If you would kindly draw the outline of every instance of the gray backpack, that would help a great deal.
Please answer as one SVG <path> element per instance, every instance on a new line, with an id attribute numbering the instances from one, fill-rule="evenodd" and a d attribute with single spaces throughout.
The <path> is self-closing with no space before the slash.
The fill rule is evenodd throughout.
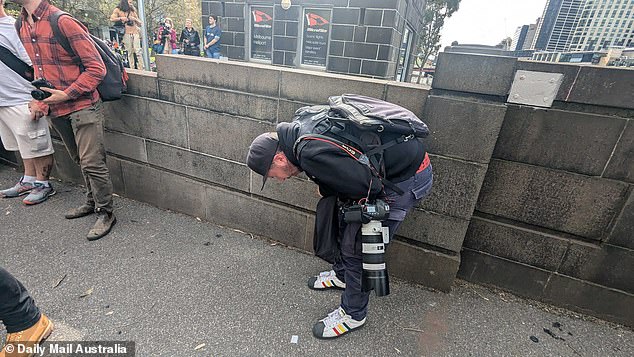
<path id="1" fill-rule="evenodd" d="M 293 121 L 300 124 L 298 137 L 293 148 L 294 154 L 298 158 L 304 146 L 311 140 L 317 140 L 328 143 L 341 149 L 360 163 L 369 167 L 375 175 L 382 179 L 384 184 L 402 195 L 400 189 L 385 179 L 385 172 L 382 158 L 384 150 L 401 143 L 429 136 L 429 128 L 412 112 L 398 105 L 374 98 L 355 94 L 344 94 L 340 96 L 330 96 L 328 105 L 323 105 L 303 107 L 297 110 Z M 389 136 L 391 140 L 384 140 Z"/>

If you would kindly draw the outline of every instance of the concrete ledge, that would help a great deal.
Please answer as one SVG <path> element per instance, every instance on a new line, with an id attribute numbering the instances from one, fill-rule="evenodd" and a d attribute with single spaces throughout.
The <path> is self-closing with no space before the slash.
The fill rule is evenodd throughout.
<path id="1" fill-rule="evenodd" d="M 634 326 L 634 310 L 630 308 L 634 302 L 634 296 L 628 293 L 568 277 L 555 273 L 549 273 L 543 270 L 465 248 L 462 255 L 462 262 L 458 273 L 458 277 L 475 283 L 499 287 L 516 294 L 526 297 L 539 300 L 569 309 L 630 326 Z"/>
<path id="2" fill-rule="evenodd" d="M 386 81 L 360 78 L 356 77 L 299 70 L 284 70 L 281 72 L 280 97 L 289 100 L 317 104 L 323 104 L 327 102 L 329 96 L 351 93 L 359 94 L 377 98 L 384 98 L 384 94 Z"/>
<path id="3" fill-rule="evenodd" d="M 464 246 L 472 250 L 484 252 L 496 256 L 550 271 L 556 271 L 565 255 L 570 244 L 569 240 L 535 231 L 478 217 L 472 217 L 465 239 Z"/>
<path id="4" fill-rule="evenodd" d="M 634 222 L 634 191 L 631 190 L 627 201 L 623 207 L 620 214 L 615 221 L 614 227 L 607 240 L 611 244 L 631 249 L 634 249 L 634 224 L 631 222 Z"/>
<path id="5" fill-rule="evenodd" d="M 445 292 L 449 292 L 453 281 L 456 276 L 461 259 L 457 256 L 450 256 L 410 245 L 399 241 L 392 241 L 387 249 L 386 258 L 389 274 L 398 277 L 414 283 L 418 283 Z"/>
<path id="6" fill-rule="evenodd" d="M 592 315 L 610 321 L 634 327 L 634 309 L 630 308 L 634 305 L 634 296 L 620 291 L 563 276 L 558 274 L 553 274 L 541 300 L 546 302 L 572 310 Z"/>
<path id="7" fill-rule="evenodd" d="M 198 178 L 202 180 L 211 182 L 245 191 L 249 191 L 249 169 L 245 165 L 230 161 L 202 154 L 152 141 L 148 141 L 147 146 L 149 163 L 169 170 Z"/>
<path id="8" fill-rule="evenodd" d="M 157 55 L 156 60 L 159 79 L 197 84 L 208 87 L 277 97 L 279 93 L 279 87 L 280 69 L 273 66 L 251 63 L 231 62 L 198 57 L 171 55 Z"/>
<path id="9" fill-rule="evenodd" d="M 599 246 L 577 242 L 573 242 L 561 264 L 561 266 L 558 272 L 567 276 L 588 281 L 604 286 L 617 289 L 634 295 L 634 279 L 632 279 L 632 267 L 634 267 L 634 251 L 629 249 L 622 248 L 605 244 Z"/>
<path id="10" fill-rule="evenodd" d="M 55 151 L 54 156 L 54 167 L 51 173 L 51 176 L 67 182 L 75 182 L 81 184 L 85 184 L 82 172 L 78 164 L 73 161 L 69 155 L 62 141 L 53 139 L 53 147 Z"/>
<path id="11" fill-rule="evenodd" d="M 188 108 L 187 114 L 190 148 L 193 150 L 219 157 L 228 159 L 239 162 L 245 162 L 248 149 L 253 139 L 264 132 L 270 131 L 274 131 L 275 127 L 273 124 L 213 112 L 190 108 Z"/>
<path id="12" fill-rule="evenodd" d="M 499 160 L 492 160 L 478 200 L 477 209 L 482 212 L 523 222 L 596 240 L 601 240 L 613 218 L 619 213 L 621 203 L 627 193 L 628 185 L 624 183 L 569 173 L 562 171 Z"/>
<path id="13" fill-rule="evenodd" d="M 412 209 L 398 230 L 397 234 L 406 238 L 411 239 L 457 253 L 459 253 L 469 224 L 468 220 L 448 216 L 417 209 Z"/>
<path id="14" fill-rule="evenodd" d="M 145 139 L 138 137 L 120 133 L 106 131 L 105 134 L 104 140 L 107 151 L 111 153 L 138 161 L 144 162 L 148 162 L 148 155 L 146 150 Z"/>
<path id="15" fill-rule="evenodd" d="M 434 178 L 434 182 L 431 194 L 418 206 L 426 211 L 430 211 L 468 220 L 471 218 L 487 169 L 486 165 L 473 163 L 432 155 L 430 157 L 433 168 Z"/>
<path id="16" fill-rule="evenodd" d="M 278 99 L 252 95 L 244 93 L 222 90 L 206 87 L 197 87 L 183 83 L 167 82 L 160 80 L 160 85 L 162 97 L 164 92 L 173 93 L 173 98 L 169 94 L 165 99 L 181 104 L 192 107 L 210 110 L 227 114 L 275 122 L 277 117 Z"/>
<path id="17" fill-rule="evenodd" d="M 633 109 L 634 105 L 632 98 L 634 98 L 634 71 L 627 69 L 623 69 L 610 67 L 582 66 L 573 86 L 566 100 L 567 101 L 590 104 Z"/>
<path id="18" fill-rule="evenodd" d="M 387 82 L 387 91 L 385 99 L 387 101 L 401 106 L 411 111 L 424 121 L 427 120 L 423 117 L 423 113 L 430 88 L 415 84 L 392 82 Z"/>
<path id="19" fill-rule="evenodd" d="M 186 116 L 186 110 L 185 106 L 158 100 L 147 99 L 140 97 L 126 96 L 119 101 L 109 103 L 105 106 L 106 110 L 106 120 L 105 127 L 111 130 L 140 137 L 159 141 L 182 147 L 188 147 Z"/>
<path id="20" fill-rule="evenodd" d="M 140 70 L 132 69 L 127 68 L 126 70 L 129 76 L 129 80 L 127 83 L 127 92 L 128 94 L 152 98 L 158 98 L 158 86 L 157 73 Z"/>
<path id="21" fill-rule="evenodd" d="M 304 249 L 306 236 L 306 226 L 308 222 L 308 216 L 298 212 L 282 206 L 266 202 L 244 195 L 214 187 L 206 186 L 206 206 L 207 210 L 206 219 L 214 223 L 226 226 L 238 228 L 255 234 L 271 238 L 297 248 Z M 239 221 L 235 219 L 236 215 L 240 217 Z"/>
<path id="22" fill-rule="evenodd" d="M 507 96 L 510 90 L 514 75 L 517 59 L 513 57 L 506 57 L 457 53 L 441 52 L 438 56 L 435 75 L 432 88 L 463 92 L 501 96 Z"/>
<path id="23" fill-rule="evenodd" d="M 320 198 L 318 191 L 318 186 L 314 183 L 306 179 L 296 178 L 291 178 L 281 183 L 273 179 L 269 179 L 264 190 L 260 191 L 262 179 L 263 177 L 251 171 L 252 182 L 251 189 L 251 193 L 285 203 L 294 206 L 308 210 L 315 211 L 318 202 Z"/>
<path id="24" fill-rule="evenodd" d="M 428 146 L 428 151 L 440 155 L 444 155 L 482 163 L 488 163 L 497 141 L 506 111 L 506 106 L 497 104 L 490 104 L 450 97 L 445 97 L 430 95 L 427 100 L 423 118 L 430 128 L 431 134 L 425 141 Z"/>
<path id="25" fill-rule="evenodd" d="M 495 158 L 521 162 L 595 176 L 600 176 L 611 157 L 613 151 L 627 121 L 619 118 L 589 114 L 521 106 L 509 105 L 494 153 Z"/>
<path id="26" fill-rule="evenodd" d="M 603 175 L 605 177 L 625 181 L 634 184 L 634 160 L 631 159 L 634 157 L 634 120 L 629 120 L 625 129 L 611 157 L 608 165 Z"/>

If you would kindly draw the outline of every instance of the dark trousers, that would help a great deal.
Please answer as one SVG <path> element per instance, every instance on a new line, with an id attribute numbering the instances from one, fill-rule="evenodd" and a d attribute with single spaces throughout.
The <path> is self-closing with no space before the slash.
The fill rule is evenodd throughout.
<path id="1" fill-rule="evenodd" d="M 51 126 L 60 136 L 71 158 L 80 166 L 86 184 L 86 203 L 95 207 L 96 211 L 104 211 L 111 214 L 113 210 L 113 188 L 106 161 L 106 150 L 104 144 L 104 110 L 102 102 L 98 102 L 92 106 L 62 117 L 49 117 Z"/>
<path id="2" fill-rule="evenodd" d="M 362 320 L 367 314 L 370 292 L 364 292 L 361 287 L 362 265 L 362 250 L 360 233 L 361 223 L 342 223 L 344 218 L 340 217 L 341 227 L 340 232 L 341 257 L 334 262 L 333 268 L 338 278 L 347 284 L 341 299 L 341 307 L 356 320 Z M 415 204 L 429 195 L 433 182 L 432 165 L 407 180 L 396 185 L 405 192 L 402 196 L 386 187 L 386 200 L 390 205 L 390 211 L 388 219 L 382 225 L 389 227 L 390 241 L 409 211 Z"/>
<path id="3" fill-rule="evenodd" d="M 41 315 L 39 310 L 23 285 L 18 280 L 2 267 L 0 267 L 0 319 L 5 326 L 8 333 L 12 333 L 24 330 L 30 328 L 39 320 Z"/>

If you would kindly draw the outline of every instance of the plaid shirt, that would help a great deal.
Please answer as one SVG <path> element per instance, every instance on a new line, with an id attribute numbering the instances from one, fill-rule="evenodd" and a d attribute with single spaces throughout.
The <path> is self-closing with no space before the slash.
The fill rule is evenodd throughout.
<path id="1" fill-rule="evenodd" d="M 60 30 L 68 39 L 72 49 L 80 59 L 84 69 L 83 73 L 73 59 L 55 39 L 52 30 L 48 17 L 59 9 L 43 0 L 32 15 L 33 25 L 29 25 L 27 12 L 23 9 L 21 14 L 22 24 L 19 35 L 29 56 L 33 63 L 35 77 L 47 79 L 56 89 L 62 90 L 71 98 L 67 102 L 50 105 L 50 116 L 57 117 L 64 116 L 88 107 L 99 101 L 99 95 L 96 89 L 106 74 L 106 68 L 88 32 L 84 26 L 68 16 L 60 16 L 58 24 Z"/>

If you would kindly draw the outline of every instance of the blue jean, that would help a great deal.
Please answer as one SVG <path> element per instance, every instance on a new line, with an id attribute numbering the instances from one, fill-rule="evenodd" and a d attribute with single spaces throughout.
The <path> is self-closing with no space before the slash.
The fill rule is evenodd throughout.
<path id="1" fill-rule="evenodd" d="M 4 324 L 8 333 L 12 333 L 24 330 L 33 326 L 39 320 L 41 315 L 39 310 L 31 297 L 25 288 L 17 279 L 0 266 L 0 319 Z"/>
<path id="2" fill-rule="evenodd" d="M 360 233 L 361 223 L 341 223 L 341 258 L 333 263 L 333 268 L 338 278 L 347 284 L 341 298 L 341 307 L 356 320 L 362 320 L 367 314 L 370 292 L 364 292 L 361 287 L 362 266 L 363 260 Z M 390 212 L 387 220 L 382 225 L 389 227 L 390 239 L 391 240 L 409 211 L 417 203 L 430 194 L 433 182 L 431 163 L 426 169 L 416 174 L 407 180 L 396 184 L 404 192 L 402 196 L 386 187 L 386 200 L 390 206 Z"/>
<path id="3" fill-rule="evenodd" d="M 209 58 L 219 59 L 221 55 L 219 51 L 216 50 L 211 48 L 207 48 L 205 51 L 206 57 Z"/>

